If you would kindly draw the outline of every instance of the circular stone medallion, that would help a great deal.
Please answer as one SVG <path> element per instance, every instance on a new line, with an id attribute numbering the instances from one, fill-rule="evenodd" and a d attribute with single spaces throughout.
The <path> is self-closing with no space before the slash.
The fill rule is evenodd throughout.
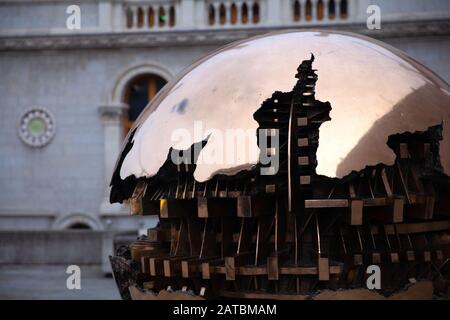
<path id="1" fill-rule="evenodd" d="M 50 142 L 53 137 L 55 133 L 55 123 L 54 118 L 51 113 L 47 110 L 43 108 L 36 107 L 27 111 L 21 116 L 19 126 L 19 135 L 23 142 L 29 146 L 34 147 L 42 147 L 46 145 Z"/>

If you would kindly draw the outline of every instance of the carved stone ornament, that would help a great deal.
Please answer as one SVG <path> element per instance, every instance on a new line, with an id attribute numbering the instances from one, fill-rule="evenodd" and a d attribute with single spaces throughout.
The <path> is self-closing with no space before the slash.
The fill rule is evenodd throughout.
<path id="1" fill-rule="evenodd" d="M 53 137 L 55 133 L 55 121 L 53 116 L 50 111 L 44 108 L 38 107 L 34 107 L 24 112 L 20 118 L 18 129 L 19 136 L 24 143 L 29 146 L 35 148 L 43 147 L 49 143 Z"/>

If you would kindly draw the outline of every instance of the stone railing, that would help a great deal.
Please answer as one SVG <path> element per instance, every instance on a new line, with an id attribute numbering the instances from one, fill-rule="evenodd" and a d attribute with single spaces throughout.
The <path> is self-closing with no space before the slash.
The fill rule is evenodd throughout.
<path id="1" fill-rule="evenodd" d="M 124 31 L 145 30 L 153 31 L 162 30 L 175 30 L 191 28 L 196 29 L 206 29 L 237 28 L 265 26 L 303 25 L 314 24 L 332 24 L 350 21 L 351 6 L 358 0 L 206 0 L 202 1 L 194 0 L 126 0 L 121 3 L 122 9 L 121 26 Z"/>
<path id="2" fill-rule="evenodd" d="M 157 30 L 159 29 L 166 30 L 174 28 L 177 24 L 177 12 L 179 15 L 179 8 L 180 0 L 176 1 L 143 1 L 123 2 L 123 12 L 124 16 L 123 21 L 123 26 L 125 29 L 138 30 Z"/>
<path id="3" fill-rule="evenodd" d="M 215 1 L 206 1 L 206 17 L 205 25 L 210 26 L 235 26 L 239 27 L 256 25 L 265 23 L 264 19 L 266 16 L 264 11 L 267 7 L 266 2 L 261 0 L 257 1 L 230 1 L 217 0 Z"/>
<path id="4" fill-rule="evenodd" d="M 0 0 L 0 36 L 35 35 L 47 35 L 93 33 L 149 32 L 191 30 L 221 30 L 253 28 L 301 27 L 314 26 L 323 27 L 344 24 L 352 24 L 365 25 L 368 16 L 367 9 L 372 0 L 80 0 L 78 4 L 81 23 L 79 29 L 67 28 L 67 22 L 73 14 L 67 11 L 73 4 L 71 0 L 47 0 L 43 1 L 29 0 L 14 1 L 10 0 Z M 440 20 L 450 19 L 449 2 L 444 0 L 431 3 L 415 1 L 411 1 L 411 6 L 405 11 L 403 0 L 389 0 L 389 5 L 383 5 L 383 21 Z"/>
<path id="5" fill-rule="evenodd" d="M 347 20 L 349 17 L 349 2 L 353 1 L 351 0 L 292 0 L 291 3 L 292 15 L 291 17 L 293 22 L 297 24 L 304 24 L 317 22 L 330 23 L 341 20 Z"/>
<path id="6" fill-rule="evenodd" d="M 70 0 L 47 0 L 43 1 L 23 0 L 18 3 L 8 0 L 0 0 L 0 12 L 6 19 L 0 19 L 0 35 L 37 34 L 96 33 L 175 31 L 182 30 L 220 29 L 272 27 L 284 27 L 310 25 L 332 25 L 336 24 L 362 22 L 366 15 L 366 8 L 369 0 L 84 0 L 79 2 L 81 27 L 77 29 L 69 29 L 66 22 L 70 14 L 66 11 L 71 4 Z"/>

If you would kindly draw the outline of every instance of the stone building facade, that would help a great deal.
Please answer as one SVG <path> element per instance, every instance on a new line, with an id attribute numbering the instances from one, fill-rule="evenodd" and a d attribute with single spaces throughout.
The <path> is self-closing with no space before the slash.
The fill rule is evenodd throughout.
<path id="1" fill-rule="evenodd" d="M 232 41 L 267 32 L 288 29 L 319 29 L 352 31 L 379 39 L 403 50 L 435 71 L 446 81 L 450 81 L 450 2 L 446 0 L 297 0 L 77 0 L 0 0 L 0 230 L 42 230 L 76 228 L 88 228 L 96 230 L 135 230 L 156 223 L 151 218 L 141 219 L 129 216 L 126 205 L 110 205 L 108 201 L 108 184 L 126 128 L 130 121 L 130 105 L 134 99 L 143 100 L 132 91 L 138 80 L 148 86 L 144 99 L 153 96 L 160 84 L 170 80 L 185 67 L 216 48 Z M 34 146 L 23 139 L 29 130 L 40 130 L 40 122 L 31 124 L 34 112 L 41 112 L 54 122 L 54 132 L 49 132 L 40 146 Z M 367 26 L 368 6 L 376 4 L 381 12 L 381 29 L 370 30 Z M 79 7 L 80 29 L 67 28 L 68 20 L 74 13 L 72 5 Z M 27 111 L 32 113 L 27 121 Z"/>

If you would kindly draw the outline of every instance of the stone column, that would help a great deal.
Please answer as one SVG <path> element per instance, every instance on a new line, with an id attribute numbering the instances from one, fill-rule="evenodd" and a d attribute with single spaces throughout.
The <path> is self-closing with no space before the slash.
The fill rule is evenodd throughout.
<path id="1" fill-rule="evenodd" d="M 269 0 L 271 1 L 264 2 L 260 2 L 260 18 L 262 21 L 263 12 L 267 12 L 267 24 L 270 25 L 278 25 L 282 24 L 281 17 L 281 5 L 280 0 Z M 263 8 L 263 5 L 267 5 L 267 7 Z M 288 7 L 292 10 L 292 5 Z M 264 23 L 263 21 L 260 22 Z"/>
<path id="2" fill-rule="evenodd" d="M 112 29 L 112 20 L 111 18 L 113 10 L 112 9 L 112 4 L 109 2 L 99 2 L 98 6 L 99 16 L 99 25 L 100 29 L 104 32 L 110 32 Z"/>
<path id="3" fill-rule="evenodd" d="M 340 0 L 336 0 L 335 3 L 335 20 L 340 20 Z"/>
<path id="4" fill-rule="evenodd" d="M 236 8 L 237 9 L 236 12 L 237 17 L 236 18 L 236 25 L 242 26 L 242 2 L 235 2 Z"/>
<path id="5" fill-rule="evenodd" d="M 195 26 L 195 5 L 194 0 L 184 0 L 182 1 L 181 1 L 180 5 L 175 8 L 180 10 L 176 11 L 176 25 L 180 27 L 180 28 L 189 29 L 193 29 Z"/>
<path id="6" fill-rule="evenodd" d="M 112 3 L 111 14 L 111 27 L 113 31 L 120 31 L 126 29 L 126 20 L 124 8 L 122 4 L 123 3 Z"/>
<path id="7" fill-rule="evenodd" d="M 300 20 L 303 24 L 306 20 L 306 0 L 300 0 Z"/>
<path id="8" fill-rule="evenodd" d="M 122 117 L 124 112 L 127 108 L 127 104 L 107 104 L 109 105 L 100 106 L 99 111 L 102 120 L 104 135 L 104 186 L 105 190 L 104 194 L 104 198 L 100 207 L 100 214 L 106 214 L 123 213 L 127 211 L 124 206 L 120 204 L 115 204 L 113 205 L 109 203 L 109 197 L 110 189 L 109 185 L 116 161 L 121 148 L 123 137 Z"/>
<path id="9" fill-rule="evenodd" d="M 130 6 L 130 8 L 132 12 L 132 22 L 131 29 L 134 30 L 138 29 L 138 6 Z"/>
<path id="10" fill-rule="evenodd" d="M 231 3 L 227 2 L 224 3 L 225 9 L 225 25 L 227 26 L 231 25 Z"/>
<path id="11" fill-rule="evenodd" d="M 316 22 L 318 20 L 317 17 L 317 2 L 319 1 L 315 0 L 312 0 L 311 3 L 311 21 Z"/>
<path id="12" fill-rule="evenodd" d="M 213 26 L 221 25 L 220 24 L 220 4 L 218 2 L 214 2 L 213 4 L 214 8 L 214 22 Z"/>
<path id="13" fill-rule="evenodd" d="M 324 0 L 323 3 L 323 21 L 328 21 L 329 17 L 328 16 L 329 10 L 328 5 L 329 7 L 329 0 Z"/>
<path id="14" fill-rule="evenodd" d="M 143 27 L 141 28 L 146 29 L 150 28 L 149 27 L 148 14 L 149 7 L 147 6 L 141 6 L 141 7 L 143 11 Z"/>

